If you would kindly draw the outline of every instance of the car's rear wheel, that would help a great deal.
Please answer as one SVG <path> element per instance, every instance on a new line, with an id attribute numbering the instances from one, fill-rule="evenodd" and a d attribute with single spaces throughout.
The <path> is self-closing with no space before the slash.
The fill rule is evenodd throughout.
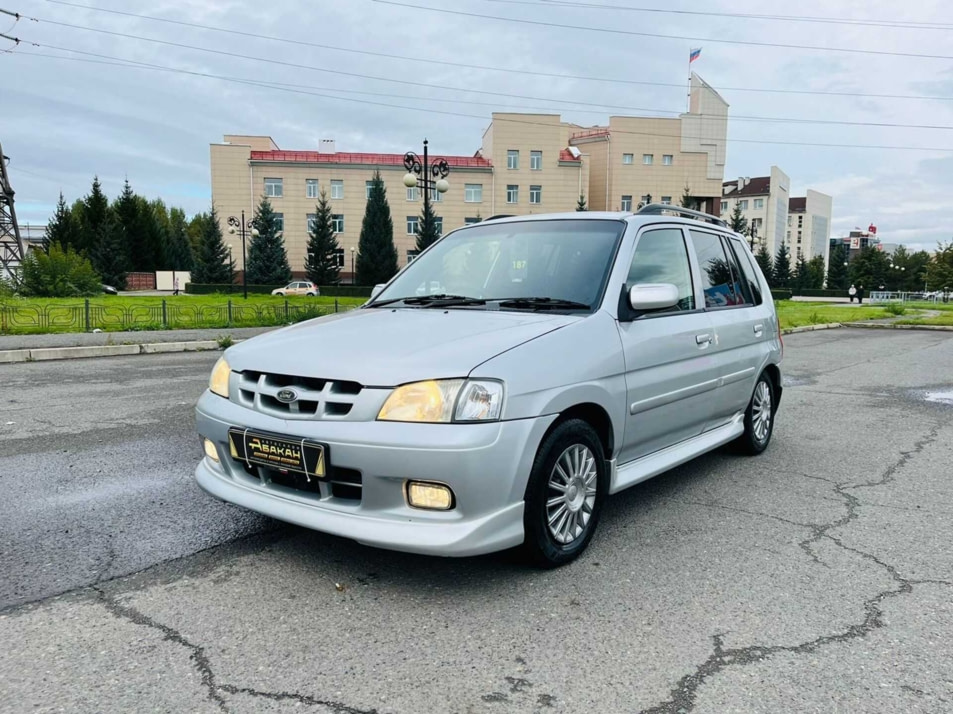
<path id="1" fill-rule="evenodd" d="M 284 292 L 278 291 L 280 292 L 276 292 L 275 295 L 280 296 L 286 296 L 286 293 Z"/>
<path id="2" fill-rule="evenodd" d="M 317 296 L 316 295 L 313 291 L 310 291 L 306 293 L 306 296 L 313 297 Z"/>
<path id="3" fill-rule="evenodd" d="M 775 411 L 775 391 L 773 382 L 767 373 L 762 373 L 757 381 L 744 418 L 744 433 L 736 440 L 735 444 L 742 453 L 753 455 L 761 454 L 767 447 L 773 433 Z"/>
<path id="4" fill-rule="evenodd" d="M 559 424 L 544 440 L 537 455 L 526 491 L 524 515 L 524 552 L 535 563 L 543 567 L 551 568 L 570 563 L 586 549 L 596 529 L 608 488 L 608 471 L 602 444 L 594 429 L 584 420 L 571 419 Z"/>

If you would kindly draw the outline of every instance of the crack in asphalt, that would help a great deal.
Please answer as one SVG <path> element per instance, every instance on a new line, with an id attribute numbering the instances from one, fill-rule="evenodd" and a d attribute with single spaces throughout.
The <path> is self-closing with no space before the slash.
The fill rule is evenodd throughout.
<path id="1" fill-rule="evenodd" d="M 222 684 L 217 688 L 231 694 L 243 694 L 267 699 L 273 701 L 292 701 L 310 706 L 322 706 L 330 710 L 335 714 L 380 714 L 376 708 L 370 709 L 360 709 L 338 702 L 327 700 L 322 700 L 311 696 L 294 693 L 276 692 L 265 692 L 245 687 L 238 687 Z"/>
<path id="2" fill-rule="evenodd" d="M 114 617 L 157 630 L 165 635 L 163 639 L 180 645 L 191 651 L 190 658 L 201 675 L 203 685 L 206 690 L 209 699 L 216 703 L 222 711 L 228 713 L 228 708 L 215 683 L 215 675 L 208 658 L 203 647 L 194 644 L 187 640 L 183 635 L 173 628 L 158 622 L 132 607 L 121 604 L 113 597 L 109 595 L 101 588 L 93 585 L 92 589 L 96 592 L 99 600 Z"/>
<path id="3" fill-rule="evenodd" d="M 867 552 L 848 546 L 840 539 L 830 534 L 831 530 L 845 526 L 857 518 L 861 500 L 846 490 L 857 488 L 871 488 L 893 482 L 897 474 L 909 461 L 937 439 L 943 424 L 935 424 L 929 433 L 914 443 L 913 449 L 902 452 L 899 459 L 887 467 L 879 479 L 854 485 L 833 482 L 835 493 L 843 499 L 846 510 L 845 515 L 827 524 L 803 524 L 767 514 L 714 504 L 700 504 L 758 515 L 789 524 L 811 529 L 811 536 L 797 544 L 818 564 L 825 565 L 809 546 L 825 538 L 841 548 L 877 565 L 889 574 L 896 586 L 881 591 L 864 602 L 864 620 L 837 634 L 825 635 L 797 645 L 754 645 L 738 648 L 724 649 L 724 632 L 712 635 L 713 653 L 691 673 L 682 677 L 670 691 L 668 699 L 651 708 L 643 709 L 639 714 L 686 714 L 695 708 L 699 689 L 704 682 L 730 666 L 751 664 L 780 653 L 804 654 L 813 652 L 827 645 L 862 638 L 885 625 L 881 605 L 884 600 L 910 594 L 916 585 L 931 584 L 953 586 L 951 582 L 939 580 L 912 580 L 904 578 L 896 567 Z"/>

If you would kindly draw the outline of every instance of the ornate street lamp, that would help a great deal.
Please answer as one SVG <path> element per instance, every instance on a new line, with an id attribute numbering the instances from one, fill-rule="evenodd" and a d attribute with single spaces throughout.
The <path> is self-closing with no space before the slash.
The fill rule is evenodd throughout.
<path id="1" fill-rule="evenodd" d="M 246 229 L 249 229 L 251 236 L 255 237 L 259 236 L 259 232 L 257 228 L 251 227 L 251 224 L 246 224 L 244 209 L 242 210 L 240 219 L 235 216 L 229 216 L 227 220 L 228 227 L 228 233 L 232 235 L 236 235 L 236 227 L 240 232 L 242 243 L 242 272 L 243 290 L 244 298 L 247 299 L 247 281 L 246 258 Z"/>
<path id="2" fill-rule="evenodd" d="M 350 250 L 351 258 L 351 284 L 354 285 L 356 284 L 355 263 L 355 254 L 356 250 L 354 246 L 351 246 Z"/>
<path id="3" fill-rule="evenodd" d="M 425 138 L 423 142 L 424 149 L 422 162 L 418 155 L 413 152 L 405 153 L 403 164 L 408 172 L 403 179 L 404 185 L 410 189 L 420 185 L 424 192 L 424 214 L 428 214 L 430 202 L 430 195 L 433 190 L 442 194 L 449 190 L 449 183 L 446 179 L 450 172 L 450 167 L 445 158 L 435 158 L 431 163 L 428 154 L 428 142 Z"/>

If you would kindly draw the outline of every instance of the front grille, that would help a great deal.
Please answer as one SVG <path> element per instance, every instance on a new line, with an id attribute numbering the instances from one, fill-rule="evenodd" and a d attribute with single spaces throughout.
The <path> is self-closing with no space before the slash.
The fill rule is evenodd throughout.
<path id="1" fill-rule="evenodd" d="M 309 480 L 305 475 L 292 472 L 284 472 L 268 467 L 252 464 L 240 463 L 245 473 L 267 485 L 290 489 L 299 493 L 310 494 L 319 499 L 330 498 L 359 503 L 362 498 L 362 474 L 357 470 L 332 466 L 326 479 L 318 479 L 313 477 Z"/>
<path id="2" fill-rule="evenodd" d="M 349 415 L 363 389 L 361 384 L 349 381 L 342 381 L 250 371 L 237 374 L 237 386 L 233 399 L 243 406 L 284 419 L 343 419 Z M 293 389 L 297 398 L 289 403 L 278 399 L 279 391 Z"/>

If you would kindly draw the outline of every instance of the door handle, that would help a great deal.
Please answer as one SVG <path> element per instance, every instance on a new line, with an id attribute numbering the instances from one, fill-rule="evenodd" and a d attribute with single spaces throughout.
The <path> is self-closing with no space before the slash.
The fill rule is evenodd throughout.
<path id="1" fill-rule="evenodd" d="M 696 335 L 696 345 L 703 346 L 711 343 L 711 335 L 707 333 L 703 334 Z"/>
<path id="2" fill-rule="evenodd" d="M 753 327 L 755 335 L 760 335 L 763 331 L 763 324 L 757 324 Z"/>

